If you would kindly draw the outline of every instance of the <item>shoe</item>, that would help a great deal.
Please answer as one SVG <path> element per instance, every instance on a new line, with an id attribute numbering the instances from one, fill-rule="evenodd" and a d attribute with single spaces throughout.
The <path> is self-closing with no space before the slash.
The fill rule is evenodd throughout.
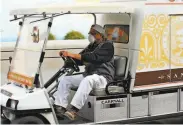
<path id="1" fill-rule="evenodd" d="M 64 116 L 73 121 L 74 120 L 76 120 L 77 112 L 73 111 L 66 111 L 64 114 Z"/>
<path id="2" fill-rule="evenodd" d="M 64 113 L 66 112 L 66 109 L 61 106 L 56 105 L 52 106 L 54 107 L 55 111 L 57 117 L 62 118 L 64 117 Z"/>

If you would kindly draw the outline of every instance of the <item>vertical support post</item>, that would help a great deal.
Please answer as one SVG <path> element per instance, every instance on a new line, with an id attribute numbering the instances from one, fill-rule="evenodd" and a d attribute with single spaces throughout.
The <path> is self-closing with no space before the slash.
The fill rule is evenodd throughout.
<path id="1" fill-rule="evenodd" d="M 94 24 L 98 23 L 97 22 L 97 19 L 95 14 L 93 12 L 92 14 L 94 17 Z"/>
<path id="2" fill-rule="evenodd" d="M 148 116 L 151 116 L 152 114 L 152 110 L 151 112 L 152 107 L 151 109 L 152 105 L 151 107 L 152 103 L 152 98 L 151 98 L 153 94 L 154 93 L 150 92 L 148 94 Z"/>
<path id="3" fill-rule="evenodd" d="M 169 22 L 169 50 L 170 48 L 169 53 L 169 62 L 170 76 L 170 82 L 172 82 L 172 74 L 171 61 L 172 58 L 171 55 L 172 57 L 171 52 L 172 47 L 171 49 L 172 37 L 171 36 L 172 26 L 171 28 L 172 22 L 172 18 L 171 17 L 173 16 L 169 15 L 169 19 L 170 17 Z"/>
<path id="4" fill-rule="evenodd" d="M 25 18 L 23 18 L 22 23 L 20 20 L 19 25 L 20 26 L 18 35 L 15 46 L 14 51 L 12 58 L 13 59 L 14 59 L 14 58 L 16 54 L 16 50 L 20 40 L 21 33 L 23 26 Z M 12 61 L 13 61 L 13 60 L 12 60 Z"/>
<path id="5" fill-rule="evenodd" d="M 48 94 L 46 90 L 44 90 L 44 93 L 47 99 L 51 109 L 52 109 L 52 113 L 56 124 L 59 124 L 55 111 L 51 102 Z"/>
<path id="6" fill-rule="evenodd" d="M 41 88 L 45 87 L 44 86 L 44 82 L 42 72 L 41 67 L 40 66 L 40 76 Z"/>
<path id="7" fill-rule="evenodd" d="M 48 40 L 48 38 L 52 24 L 53 18 L 53 14 L 48 24 L 47 34 L 44 41 L 43 47 L 42 47 L 40 59 L 36 74 L 34 80 L 34 84 L 38 87 L 42 87 L 40 88 L 44 87 L 44 83 L 40 83 L 39 80 L 39 75 L 42 63 L 44 59 L 46 45 Z"/>
<path id="8" fill-rule="evenodd" d="M 130 38 L 129 36 L 129 42 L 128 53 L 128 57 L 126 69 L 125 74 L 124 80 L 127 79 L 128 75 L 129 68 L 132 57 L 131 59 L 131 49 L 132 43 L 131 39 L 132 29 L 131 30 L 132 26 L 132 16 L 133 15 L 129 14 L 130 20 L 130 30 L 129 28 L 130 36 L 129 34 Z"/>
<path id="9" fill-rule="evenodd" d="M 183 108 L 181 103 L 183 103 L 183 95 L 182 97 L 183 93 L 182 95 L 183 91 L 183 88 L 181 88 L 180 91 L 180 111 L 183 111 Z"/>
<path id="10" fill-rule="evenodd" d="M 96 120 L 97 112 L 96 106 L 97 102 L 97 97 L 95 96 L 92 97 L 93 101 L 93 104 L 94 116 L 93 115 L 94 119 L 93 117 L 94 120 L 95 125 L 96 123 L 97 118 Z"/>
<path id="11" fill-rule="evenodd" d="M 47 34 L 45 39 L 44 42 L 42 49 L 39 63 L 36 74 L 34 81 L 34 85 L 35 84 L 39 83 L 41 88 L 45 87 L 44 86 L 44 83 L 41 82 L 41 83 L 38 82 L 39 78 L 39 74 L 41 70 L 41 65 L 44 59 L 46 45 L 48 40 L 48 38 L 52 24 L 53 20 L 53 14 L 48 24 Z M 47 91 L 45 89 L 44 91 L 45 95 L 47 99 L 51 109 L 52 109 L 53 116 L 56 124 L 59 124 L 58 119 L 57 119 L 55 111 L 51 102 Z"/>
<path id="12" fill-rule="evenodd" d="M 180 112 L 181 108 L 181 89 L 179 87 L 177 94 L 177 112 Z"/>
<path id="13" fill-rule="evenodd" d="M 18 35 L 14 49 L 13 56 L 12 54 L 11 61 L 9 67 L 8 73 L 10 72 L 12 64 L 13 64 L 16 53 L 16 50 L 19 43 L 22 30 L 24 23 L 25 19 L 25 15 L 22 20 L 22 23 L 20 20 L 19 25 L 20 26 L 19 29 Z M 7 74 L 7 75 L 8 75 L 9 74 Z"/>
<path id="14" fill-rule="evenodd" d="M 131 45 L 132 45 L 131 41 L 131 37 L 129 37 L 129 42 L 128 53 L 128 57 L 126 69 L 125 74 L 124 80 L 127 79 L 129 70 L 129 68 L 131 60 Z M 131 115 L 130 113 L 130 109 L 131 105 L 130 107 L 131 94 L 127 94 L 127 118 L 130 118 L 130 114 Z M 132 26 L 132 16 L 133 15 L 129 14 L 130 22 L 130 30 L 129 28 L 130 35 L 128 36 L 131 36 L 132 32 L 132 28 L 131 30 Z M 131 84 L 130 82 L 129 84 Z M 130 91 L 130 88 L 129 89 Z"/>
<path id="15" fill-rule="evenodd" d="M 131 94 L 127 94 L 127 118 L 130 118 L 130 114 L 131 116 L 130 111 L 130 109 L 131 105 L 130 107 Z"/>

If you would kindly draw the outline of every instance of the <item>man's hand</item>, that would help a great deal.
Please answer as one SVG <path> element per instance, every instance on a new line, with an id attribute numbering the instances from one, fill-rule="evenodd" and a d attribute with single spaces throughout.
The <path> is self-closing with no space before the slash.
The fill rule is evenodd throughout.
<path id="1" fill-rule="evenodd" d="M 61 56 L 67 57 L 72 54 L 66 51 L 60 51 L 59 54 Z"/>
<path id="2" fill-rule="evenodd" d="M 59 54 L 61 57 L 63 55 L 65 57 L 69 57 L 74 58 L 80 60 L 81 60 L 81 55 L 79 54 L 74 54 L 67 51 L 60 51 Z"/>

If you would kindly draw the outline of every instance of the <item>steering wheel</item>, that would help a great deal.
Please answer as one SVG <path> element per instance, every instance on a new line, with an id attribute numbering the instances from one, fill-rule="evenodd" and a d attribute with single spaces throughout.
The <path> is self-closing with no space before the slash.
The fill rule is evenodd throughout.
<path id="1" fill-rule="evenodd" d="M 63 59 L 65 64 L 64 65 L 65 68 L 71 68 L 75 70 L 73 71 L 79 72 L 80 71 L 79 67 L 76 62 L 75 62 L 73 58 L 69 57 L 66 57 L 61 54 L 61 58 Z"/>

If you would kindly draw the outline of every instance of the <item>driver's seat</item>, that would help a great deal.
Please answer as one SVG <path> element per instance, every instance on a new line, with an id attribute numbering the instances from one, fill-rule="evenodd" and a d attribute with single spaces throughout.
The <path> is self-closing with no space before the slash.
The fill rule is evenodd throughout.
<path id="1" fill-rule="evenodd" d="M 115 77 L 114 82 L 117 83 L 117 81 L 122 81 L 125 75 L 125 74 L 127 59 L 126 57 L 116 56 L 114 58 L 115 73 Z M 103 96 L 107 95 L 106 90 L 106 88 L 99 88 L 101 89 L 96 88 L 92 90 L 90 94 L 92 96 Z M 123 93 L 125 92 L 123 87 L 121 86 L 110 86 L 108 87 L 108 91 L 110 91 L 112 93 Z M 77 88 L 79 87 L 72 87 L 71 90 L 76 91 L 77 91 Z"/>

